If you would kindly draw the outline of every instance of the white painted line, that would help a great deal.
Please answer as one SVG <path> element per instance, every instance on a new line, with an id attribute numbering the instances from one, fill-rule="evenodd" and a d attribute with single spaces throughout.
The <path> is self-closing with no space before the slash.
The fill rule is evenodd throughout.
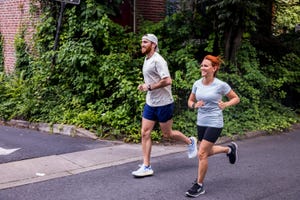
<path id="1" fill-rule="evenodd" d="M 8 155 L 20 149 L 20 148 L 11 149 L 7 149 L 0 147 L 0 155 Z"/>

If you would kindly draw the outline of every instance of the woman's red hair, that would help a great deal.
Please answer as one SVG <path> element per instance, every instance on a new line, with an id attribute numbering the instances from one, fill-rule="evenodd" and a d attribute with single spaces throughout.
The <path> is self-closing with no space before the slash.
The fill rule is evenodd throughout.
<path id="1" fill-rule="evenodd" d="M 220 66 L 223 62 L 223 61 L 220 56 L 216 56 L 208 55 L 203 58 L 211 61 L 213 66 L 219 66 L 220 68 Z"/>

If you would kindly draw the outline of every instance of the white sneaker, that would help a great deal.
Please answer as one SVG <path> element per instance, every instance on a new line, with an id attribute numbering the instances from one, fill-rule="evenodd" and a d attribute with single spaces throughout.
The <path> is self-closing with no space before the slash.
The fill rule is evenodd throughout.
<path id="1" fill-rule="evenodd" d="M 193 158 L 197 156 L 197 139 L 194 137 L 190 137 L 190 139 L 192 143 L 189 145 L 188 146 L 188 156 L 189 158 Z"/>
<path id="2" fill-rule="evenodd" d="M 141 165 L 139 169 L 135 171 L 132 172 L 132 175 L 136 177 L 141 177 L 150 176 L 154 174 L 154 172 L 151 167 L 152 166 L 148 166 L 148 167 L 143 164 L 144 165 Z"/>

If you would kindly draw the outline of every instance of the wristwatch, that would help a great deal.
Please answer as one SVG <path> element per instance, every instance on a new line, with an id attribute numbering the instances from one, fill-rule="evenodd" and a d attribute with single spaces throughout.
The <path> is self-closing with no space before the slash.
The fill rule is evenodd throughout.
<path id="1" fill-rule="evenodd" d="M 147 88 L 148 88 L 148 92 L 149 91 L 153 90 L 151 89 L 151 85 L 149 84 Z"/>

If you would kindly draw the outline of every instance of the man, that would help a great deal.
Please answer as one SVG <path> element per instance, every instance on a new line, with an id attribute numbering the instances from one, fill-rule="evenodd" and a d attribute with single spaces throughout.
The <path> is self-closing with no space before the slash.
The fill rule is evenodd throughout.
<path id="1" fill-rule="evenodd" d="M 167 64 L 163 57 L 158 52 L 158 38 L 153 34 L 147 34 L 142 37 L 141 48 L 141 52 L 146 55 L 143 66 L 144 83 L 138 86 L 139 91 L 147 92 L 146 99 L 146 103 L 143 110 L 141 131 L 142 141 L 143 163 L 138 170 L 132 172 L 132 176 L 139 177 L 149 176 L 154 174 L 150 164 L 150 158 L 152 145 L 151 136 L 151 132 L 156 122 L 160 122 L 159 123 L 163 136 L 171 138 L 185 142 L 188 146 L 188 157 L 191 158 L 196 157 L 197 153 L 197 139 L 194 137 L 189 138 L 179 131 L 172 129 L 173 120 L 172 120 L 174 108 L 174 102 L 171 90 L 172 79 L 171 79 Z"/>

